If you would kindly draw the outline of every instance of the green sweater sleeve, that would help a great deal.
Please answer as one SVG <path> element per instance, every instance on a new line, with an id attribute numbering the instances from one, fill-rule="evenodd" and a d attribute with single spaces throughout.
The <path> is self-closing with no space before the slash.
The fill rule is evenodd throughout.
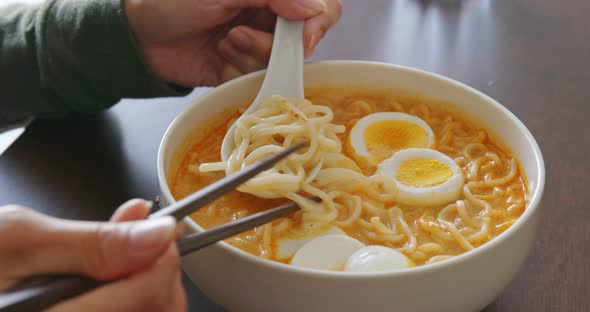
<path id="1" fill-rule="evenodd" d="M 0 6 L 0 126 L 12 122 L 32 116 L 41 117 L 62 116 L 72 111 L 91 112 L 108 108 L 123 98 L 142 98 L 164 96 L 178 96 L 186 94 L 157 79 L 144 62 L 127 23 L 121 0 L 49 0 L 39 5 L 28 5 L 18 4 Z"/>

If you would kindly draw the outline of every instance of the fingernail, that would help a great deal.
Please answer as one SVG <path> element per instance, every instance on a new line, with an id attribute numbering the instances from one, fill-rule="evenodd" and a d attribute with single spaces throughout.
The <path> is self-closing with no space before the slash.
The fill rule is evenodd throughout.
<path id="1" fill-rule="evenodd" d="M 308 11 L 308 13 L 312 14 L 316 14 L 318 13 L 327 11 L 328 8 L 326 3 L 322 0 L 296 0 L 297 3 Z"/>
<path id="2" fill-rule="evenodd" d="M 314 34 L 312 34 L 308 43 L 306 47 L 307 49 L 311 49 L 313 46 L 314 41 L 315 41 L 316 36 L 315 32 Z"/>
<path id="3" fill-rule="evenodd" d="M 175 232 L 174 239 L 177 240 L 181 238 L 183 236 L 185 228 L 184 229 L 184 224 L 180 222 L 181 223 L 177 223 L 175 230 Z"/>
<path id="4" fill-rule="evenodd" d="M 225 82 L 236 78 L 242 75 L 243 75 L 233 64 L 229 63 L 228 63 L 223 67 L 222 76 L 222 81 Z"/>
<path id="5" fill-rule="evenodd" d="M 141 205 L 142 205 L 147 208 L 151 208 L 151 206 L 147 206 L 149 205 L 146 203 L 150 202 L 143 199 L 137 198 L 136 199 L 132 199 L 124 203 L 119 208 L 124 210 L 132 206 Z"/>
<path id="6" fill-rule="evenodd" d="M 239 49 L 244 50 L 249 50 L 251 46 L 251 41 L 249 37 L 243 31 L 238 28 L 234 28 L 228 33 L 228 37 L 231 41 L 233 45 Z"/>
<path id="7" fill-rule="evenodd" d="M 176 222 L 174 218 L 169 216 L 145 220 L 140 222 L 139 222 L 130 229 L 130 247 L 135 255 L 140 256 L 143 254 L 150 253 L 161 248 L 163 248 L 165 243 L 170 241 L 176 235 Z"/>
<path id="8" fill-rule="evenodd" d="M 152 211 L 152 210 L 154 206 L 154 202 L 152 201 L 146 201 L 148 200 L 144 201 L 144 206 L 148 211 Z"/>
<path id="9" fill-rule="evenodd" d="M 307 46 L 308 49 L 312 49 L 313 50 L 320 40 L 324 34 L 320 31 L 319 32 L 312 34 L 311 33 L 311 38 L 309 39 L 309 43 Z"/>

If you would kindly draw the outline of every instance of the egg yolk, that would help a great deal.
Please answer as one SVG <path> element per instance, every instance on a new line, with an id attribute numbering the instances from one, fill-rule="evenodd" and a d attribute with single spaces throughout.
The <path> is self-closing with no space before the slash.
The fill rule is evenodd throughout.
<path id="1" fill-rule="evenodd" d="M 373 123 L 367 127 L 364 134 L 365 143 L 370 154 L 380 160 L 383 160 L 391 156 L 394 152 L 408 148 L 421 148 L 428 147 L 429 141 L 428 135 L 424 129 L 415 123 L 399 120 L 386 120 Z"/>
<path id="2" fill-rule="evenodd" d="M 415 187 L 429 187 L 438 185 L 444 183 L 453 176 L 453 170 L 446 164 L 438 160 L 423 158 L 416 158 L 414 159 L 410 159 L 402 162 L 397 171 L 396 175 L 396 179 L 400 182 L 408 186 Z"/>

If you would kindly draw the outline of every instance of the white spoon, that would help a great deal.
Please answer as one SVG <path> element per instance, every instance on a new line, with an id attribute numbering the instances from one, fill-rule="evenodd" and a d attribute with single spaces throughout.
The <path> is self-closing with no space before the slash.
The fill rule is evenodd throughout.
<path id="1" fill-rule="evenodd" d="M 262 101 L 267 98 L 274 95 L 279 95 L 285 97 L 304 97 L 303 80 L 303 21 L 290 21 L 278 16 L 277 20 L 271 54 L 267 70 L 260 90 L 257 96 L 253 102 L 243 114 L 247 114 L 256 110 Z M 221 152 L 221 157 L 223 161 L 227 161 L 231 153 L 235 128 L 235 122 L 227 132 L 222 143 Z"/>

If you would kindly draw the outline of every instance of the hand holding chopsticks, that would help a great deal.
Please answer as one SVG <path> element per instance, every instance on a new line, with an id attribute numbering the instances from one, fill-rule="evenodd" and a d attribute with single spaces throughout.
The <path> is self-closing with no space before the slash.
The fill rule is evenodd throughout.
<path id="1" fill-rule="evenodd" d="M 63 300 L 84 293 L 111 281 L 99 281 L 83 276 L 45 276 L 32 279 L 11 291 L 0 294 L 0 311 L 18 311 L 41 310 Z M 150 217 L 172 216 L 179 221 L 193 212 L 239 186 L 259 173 L 271 167 L 279 161 L 306 145 L 302 143 L 293 146 L 274 156 L 270 157 L 250 166 L 239 172 L 229 176 L 151 215 Z M 269 222 L 298 210 L 298 205 L 291 203 L 249 216 L 207 231 L 190 235 L 179 241 L 178 245 L 181 255 L 189 253 L 224 239 Z"/>

